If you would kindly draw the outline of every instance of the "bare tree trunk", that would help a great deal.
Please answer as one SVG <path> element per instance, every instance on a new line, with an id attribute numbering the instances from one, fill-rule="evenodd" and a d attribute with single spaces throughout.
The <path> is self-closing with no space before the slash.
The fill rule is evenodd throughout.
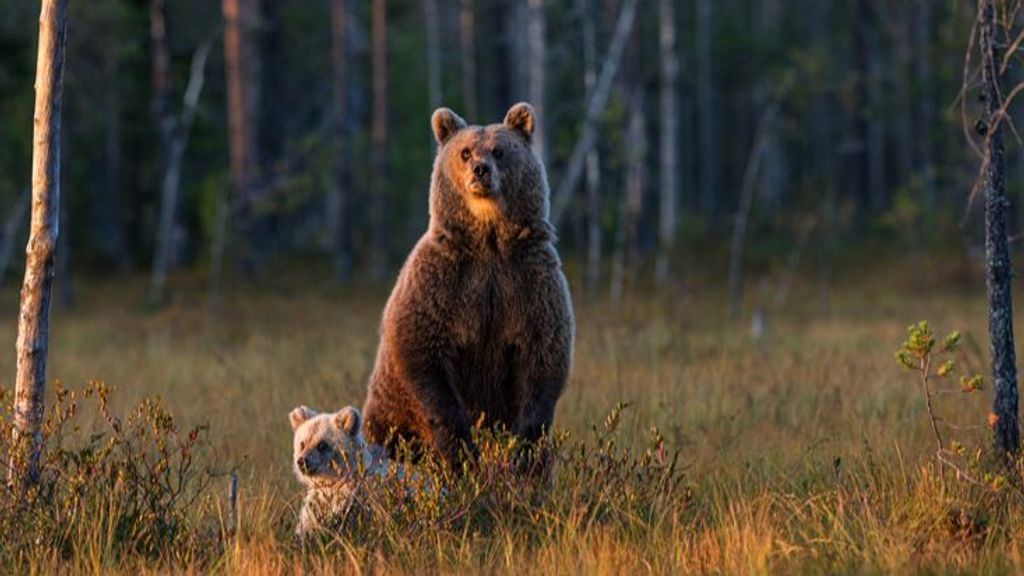
<path id="1" fill-rule="evenodd" d="M 1020 446 L 1017 379 L 1013 330 L 1012 294 L 1011 289 L 1012 265 L 1007 234 L 1007 206 L 1009 202 L 1005 194 L 1005 161 L 1004 157 L 1002 99 L 999 83 L 1000 46 L 1005 40 L 997 37 L 1000 29 L 996 19 L 995 0 L 979 0 L 980 42 L 984 109 L 981 122 L 985 130 L 982 187 L 986 200 L 985 212 L 986 250 L 986 276 L 988 293 L 991 364 L 994 394 L 993 413 L 996 418 L 994 425 L 994 447 L 1000 456 L 1017 453 Z"/>
<path id="2" fill-rule="evenodd" d="M 332 82 L 334 102 L 334 128 L 336 143 L 332 186 L 328 193 L 327 220 L 327 235 L 334 262 L 335 277 L 340 281 L 346 281 L 351 273 L 352 263 L 349 235 L 351 183 L 350 140 L 351 128 L 348 101 L 349 53 L 347 27 L 349 23 L 348 0 L 332 0 Z M 436 6 L 436 0 L 426 0 L 428 5 Z M 428 30 L 432 25 L 428 14 Z M 436 12 L 433 20 L 436 27 Z"/>
<path id="3" fill-rule="evenodd" d="M 676 30 L 673 0 L 659 0 L 659 42 L 661 61 L 660 112 L 661 117 L 659 122 L 660 138 L 659 248 L 656 266 L 656 277 L 659 283 L 667 283 L 670 278 L 669 260 L 674 244 L 675 236 L 678 189 L 677 183 L 678 163 L 677 141 L 678 125 L 677 119 L 678 103 L 678 56 L 676 52 Z"/>
<path id="4" fill-rule="evenodd" d="M 627 41 L 633 28 L 638 0 L 624 0 L 616 25 L 614 33 L 591 99 L 588 102 L 583 120 L 581 134 L 574 147 L 564 175 L 552 198 L 551 207 L 550 222 L 557 227 L 572 197 L 572 191 L 576 186 L 583 172 L 585 160 L 596 139 L 596 123 L 606 104 L 611 90 L 613 80 L 618 70 Z"/>
<path id="5" fill-rule="evenodd" d="M 601 199 L 600 186 L 600 160 L 598 148 L 594 145 L 586 155 L 585 162 L 587 230 L 587 246 L 586 287 L 591 292 L 596 291 L 600 283 L 601 273 L 602 247 Z M 596 82 L 596 35 L 591 0 L 578 0 L 579 8 L 582 20 L 583 46 L 583 65 L 585 102 L 589 102 L 593 95 Z"/>
<path id="6" fill-rule="evenodd" d="M 61 122 L 64 56 L 67 34 L 67 0 L 42 0 L 41 7 L 35 87 L 32 186 L 33 201 L 30 234 L 26 250 L 26 270 L 21 295 L 17 341 L 17 361 L 15 391 L 15 452 L 9 468 L 9 481 L 18 483 L 25 489 L 38 482 L 41 445 L 41 427 L 43 418 L 51 294 L 54 275 L 54 257 L 59 233 Z"/>
<path id="7" fill-rule="evenodd" d="M 534 150 L 542 162 L 546 161 L 546 137 L 544 128 L 547 118 L 545 107 L 546 61 L 546 44 L 545 31 L 546 27 L 545 6 L 544 0 L 528 0 L 528 31 L 530 50 L 529 85 L 529 99 L 535 111 L 535 125 L 532 140 Z"/>
<path id="8" fill-rule="evenodd" d="M 779 104 L 775 100 L 764 113 L 760 121 L 755 140 L 747 162 L 740 193 L 740 205 L 735 216 L 730 249 L 728 285 L 729 289 L 729 314 L 734 319 L 738 318 L 741 307 L 743 279 L 743 257 L 747 227 L 755 196 L 756 183 L 765 154 L 767 144 L 773 131 Z"/>
<path id="9" fill-rule="evenodd" d="M 184 161 L 185 149 L 188 145 L 188 136 L 196 119 L 196 108 L 199 104 L 199 97 L 203 90 L 206 72 L 206 59 L 210 52 L 210 44 L 207 42 L 200 45 L 193 57 L 183 99 L 180 119 L 174 118 L 169 109 L 165 113 L 167 117 L 166 123 L 171 125 L 170 138 L 165 145 L 169 147 L 165 152 L 163 174 L 160 183 L 160 218 L 158 222 L 156 249 L 153 258 L 153 274 L 150 279 L 150 301 L 155 304 L 164 301 L 167 272 L 171 268 L 174 249 L 174 217 L 178 204 L 178 191 L 181 181 L 181 166 Z"/>
<path id="10" fill-rule="evenodd" d="M 251 273 L 255 265 L 250 243 L 251 221 L 251 192 L 256 180 L 258 146 L 257 121 L 259 82 L 258 62 L 253 59 L 253 49 L 249 37 L 256 18 L 254 7 L 257 0 L 222 0 L 222 11 L 225 23 L 224 34 L 224 51 L 227 94 L 228 131 L 230 166 L 230 198 L 239 206 L 235 220 L 242 246 L 241 263 L 244 273 Z M 228 199 L 222 202 L 224 212 L 217 219 L 212 250 L 209 289 L 210 304 L 215 305 L 227 241 Z"/>
<path id="11" fill-rule="evenodd" d="M 385 279 L 387 263 L 386 244 L 387 239 L 384 218 L 384 196 L 388 193 L 387 178 L 387 71 L 386 0 L 373 0 L 372 9 L 372 55 L 373 117 L 371 133 L 372 147 L 372 177 L 370 205 L 370 223 L 372 243 L 371 267 L 373 278 L 379 281 Z"/>
<path id="12" fill-rule="evenodd" d="M 697 0 L 697 49 L 698 121 L 701 175 L 700 184 L 700 206 L 705 219 L 711 224 L 718 218 L 720 189 L 720 155 L 716 136 L 717 126 L 717 99 L 715 88 L 713 41 L 715 34 L 715 20 L 712 6 L 715 0 Z"/>
<path id="13" fill-rule="evenodd" d="M 638 227 L 643 205 L 644 190 L 646 186 L 646 130 L 642 87 L 638 83 L 630 100 L 630 112 L 627 132 L 629 145 L 626 150 L 626 180 L 621 212 L 616 233 L 616 244 L 612 264 L 610 294 L 613 306 L 618 307 L 623 297 L 627 275 L 632 278 L 635 274 L 627 274 L 627 269 L 631 271 L 636 266 Z"/>
<path id="14" fill-rule="evenodd" d="M 783 205 L 783 195 L 786 189 L 787 168 L 786 150 L 777 131 L 773 131 L 766 135 L 763 152 L 764 156 L 756 184 L 760 204 L 765 211 L 774 212 Z M 755 32 L 760 46 L 770 51 L 778 42 L 778 34 L 781 7 L 778 0 L 762 0 L 758 5 L 758 12 L 755 18 Z M 766 108 L 772 105 L 773 85 L 778 84 L 778 79 L 766 75 L 757 84 L 754 90 L 754 106 L 755 118 L 763 114 Z"/>
<path id="15" fill-rule="evenodd" d="M 431 111 L 442 105 L 442 56 L 440 46 L 440 26 L 437 0 L 423 0 L 425 23 L 425 28 L 427 59 L 428 95 Z"/>
<path id="16" fill-rule="evenodd" d="M 476 84 L 477 85 L 476 75 L 475 26 L 475 0 L 461 0 L 460 21 L 460 34 L 462 73 L 462 83 L 463 101 L 466 117 L 472 121 L 476 121 L 478 112 Z"/>

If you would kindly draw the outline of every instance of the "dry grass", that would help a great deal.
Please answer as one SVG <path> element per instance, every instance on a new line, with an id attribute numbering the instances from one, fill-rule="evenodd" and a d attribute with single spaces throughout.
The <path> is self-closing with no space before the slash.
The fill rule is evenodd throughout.
<path id="1" fill-rule="evenodd" d="M 1011 491 L 1000 493 L 938 478 L 931 463 L 928 430 L 919 390 L 891 359 L 909 323 L 926 317 L 939 332 L 957 328 L 966 334 L 961 363 L 985 374 L 986 325 L 983 285 L 974 279 L 966 288 L 918 286 L 919 279 L 862 279 L 834 291 L 830 313 L 822 315 L 816 291 L 797 289 L 786 311 L 768 314 L 766 336 L 755 343 L 744 325 L 729 324 L 715 290 L 698 288 L 687 294 L 632 299 L 615 313 L 603 301 L 577 302 L 578 338 L 573 379 L 559 406 L 556 424 L 583 439 L 616 402 L 626 402 L 619 442 L 642 450 L 652 426 L 658 427 L 685 467 L 686 494 L 670 494 L 654 509 L 626 518 L 627 506 L 611 501 L 612 514 L 602 516 L 567 495 L 578 488 L 557 481 L 551 501 L 512 512 L 491 510 L 489 518 L 406 540 L 395 535 L 385 545 L 357 535 L 304 553 L 290 539 L 300 495 L 289 468 L 291 441 L 286 413 L 299 403 L 325 409 L 361 403 L 376 344 L 376 325 L 384 298 L 364 290 L 341 294 L 328 288 L 239 290 L 214 321 L 206 317 L 202 299 L 186 297 L 155 314 L 133 303 L 145 292 L 141 283 L 80 285 L 76 311 L 55 311 L 50 376 L 72 386 L 99 379 L 115 388 L 114 410 L 126 410 L 144 396 L 159 395 L 183 424 L 209 423 L 217 462 L 241 462 L 240 534 L 224 547 L 186 549 L 156 560 L 89 551 L 89 533 L 71 557 L 34 551 L 22 567 L 73 571 L 212 570 L 244 574 L 357 571 L 521 573 L 525 570 L 552 573 L 722 572 L 726 573 L 835 572 L 1018 572 L 1023 570 L 1024 500 Z M 983 424 L 988 411 L 986 394 L 941 399 L 940 412 L 959 424 Z M 0 349 L 14 350 L 14 293 L 3 294 Z M 955 434 L 967 447 L 984 446 L 988 436 L 984 429 Z M 223 516 L 222 491 L 218 485 L 214 509 L 198 521 L 214 524 Z M 13 374 L 13 353 L 0 356 L 0 374 Z"/>

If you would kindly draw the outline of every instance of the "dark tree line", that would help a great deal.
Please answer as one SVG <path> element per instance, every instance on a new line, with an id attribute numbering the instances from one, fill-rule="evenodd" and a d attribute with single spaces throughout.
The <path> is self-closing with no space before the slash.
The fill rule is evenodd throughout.
<path id="1" fill-rule="evenodd" d="M 542 116 L 538 151 L 546 157 L 553 192 L 552 207 L 567 258 L 578 259 L 587 285 L 594 289 L 656 278 L 663 282 L 684 279 L 688 258 L 726 255 L 740 221 L 740 265 L 783 266 L 800 237 L 822 248 L 821 261 L 832 261 L 836 249 L 867 239 L 934 242 L 959 222 L 972 175 L 954 107 L 975 8 L 968 3 L 928 1 L 638 0 L 420 0 L 409 2 L 334 0 L 94 0 L 70 5 L 65 149 L 68 251 L 78 270 L 149 270 L 154 301 L 165 297 L 166 276 L 181 267 L 210 270 L 211 288 L 216 293 L 220 269 L 259 276 L 275 258 L 296 253 L 321 256 L 343 281 L 359 271 L 386 280 L 425 223 L 427 178 L 433 151 L 427 123 L 431 109 L 442 102 L 477 122 L 495 122 L 515 100 L 531 99 Z M 28 180 L 35 7 L 12 0 L 0 0 L 0 107 L 9 119 L 0 126 L 0 209 L 14 214 Z M 1009 179 L 1024 178 L 1010 149 Z"/>

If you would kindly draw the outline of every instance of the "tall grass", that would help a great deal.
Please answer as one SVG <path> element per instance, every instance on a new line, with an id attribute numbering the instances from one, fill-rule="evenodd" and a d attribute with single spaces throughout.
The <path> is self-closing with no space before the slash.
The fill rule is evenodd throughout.
<path id="1" fill-rule="evenodd" d="M 122 572 L 195 570 L 246 574 L 314 572 L 663 573 L 688 572 L 750 573 L 895 571 L 1018 572 L 1024 568 L 1019 544 L 1024 533 L 1024 502 L 1015 490 L 996 491 L 939 475 L 920 390 L 891 360 L 909 322 L 923 317 L 964 332 L 958 363 L 970 372 L 986 372 L 984 292 L 945 287 L 922 296 L 914 281 L 865 278 L 834 291 L 828 313 L 821 311 L 815 286 L 798 286 L 789 309 L 768 314 L 766 336 L 754 341 L 743 324 L 726 323 L 724 302 L 699 285 L 690 293 L 630 298 L 614 311 L 601 300 L 577 299 L 578 337 L 573 378 L 556 415 L 558 463 L 550 483 L 525 481 L 507 472 L 507 438 L 486 437 L 483 461 L 475 472 L 448 480 L 443 495 L 427 491 L 411 496 L 382 486 L 367 499 L 371 513 L 356 517 L 337 535 L 299 547 L 291 536 L 302 494 L 290 474 L 291 436 L 286 413 L 300 403 L 327 410 L 361 402 L 376 343 L 376 327 L 384 297 L 364 290 L 241 288 L 217 318 L 206 317 L 197 289 L 157 313 L 126 303 L 145 293 L 141 283 L 93 283 L 80 286 L 77 310 L 55 314 L 50 375 L 76 389 L 96 379 L 110 387 L 108 412 L 126 420 L 146 398 L 158 398 L 182 438 L 195 426 L 210 427 L 195 458 L 190 497 L 174 501 L 175 530 L 140 547 L 115 528 L 132 497 L 123 485 L 94 483 L 91 504 L 55 535 L 52 514 L 15 527 L 30 540 L 0 540 L 0 569 Z M 987 397 L 978 394 L 937 399 L 951 424 L 983 426 L 957 435 L 969 450 L 986 445 Z M 110 426 L 101 410 L 80 410 L 73 422 L 84 432 L 69 436 L 76 447 Z M 14 349 L 14 293 L 2 294 L 0 348 Z M 225 471 L 237 467 L 240 478 L 237 527 L 231 525 Z M 0 357 L 0 374 L 13 374 L 13 354 Z M 155 443 L 138 445 L 154 454 Z"/>

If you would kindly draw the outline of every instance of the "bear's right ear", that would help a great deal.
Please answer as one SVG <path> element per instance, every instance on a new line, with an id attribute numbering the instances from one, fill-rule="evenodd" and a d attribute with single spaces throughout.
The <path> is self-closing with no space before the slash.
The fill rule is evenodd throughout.
<path id="1" fill-rule="evenodd" d="M 316 416 L 316 412 L 305 406 L 300 406 L 289 412 L 289 417 L 293 431 L 296 429 L 309 419 Z"/>
<path id="2" fill-rule="evenodd" d="M 448 108 L 439 108 L 433 113 L 431 122 L 433 131 L 437 142 L 442 146 L 456 133 L 467 126 L 466 121 Z"/>

